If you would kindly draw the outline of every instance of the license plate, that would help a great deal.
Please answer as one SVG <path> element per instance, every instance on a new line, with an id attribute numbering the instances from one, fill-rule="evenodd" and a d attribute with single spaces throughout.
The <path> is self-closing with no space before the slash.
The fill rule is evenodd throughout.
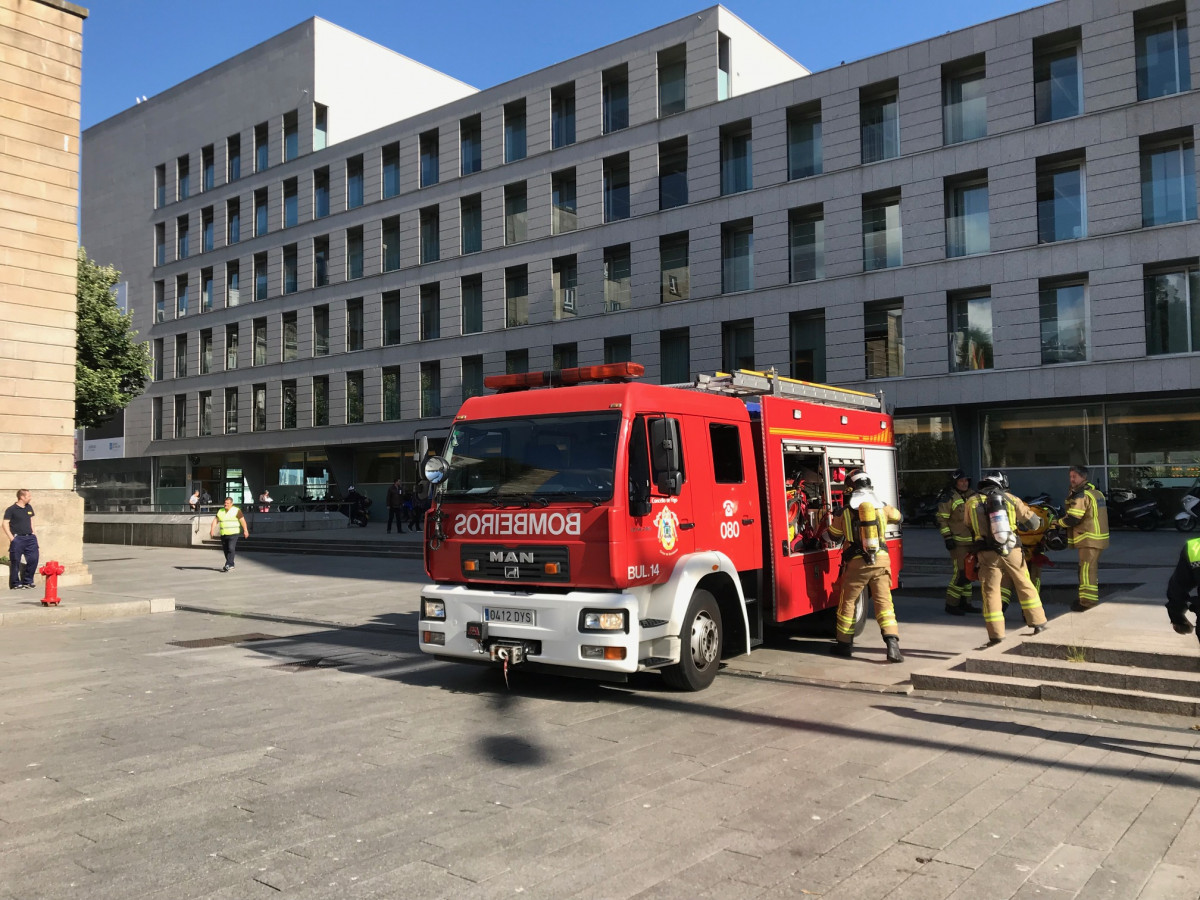
<path id="1" fill-rule="evenodd" d="M 530 609 L 500 608 L 494 608 L 484 607 L 483 612 L 483 619 L 488 622 L 517 624 L 535 626 L 535 612 Z"/>

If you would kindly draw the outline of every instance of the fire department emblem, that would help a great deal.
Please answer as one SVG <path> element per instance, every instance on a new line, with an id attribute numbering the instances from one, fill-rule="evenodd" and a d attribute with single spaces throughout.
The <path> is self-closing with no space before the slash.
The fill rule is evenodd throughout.
<path id="1" fill-rule="evenodd" d="M 663 507 L 655 517 L 653 521 L 657 530 L 657 537 L 664 554 L 669 555 L 674 553 L 677 545 L 679 520 L 676 514 L 668 507 Z"/>

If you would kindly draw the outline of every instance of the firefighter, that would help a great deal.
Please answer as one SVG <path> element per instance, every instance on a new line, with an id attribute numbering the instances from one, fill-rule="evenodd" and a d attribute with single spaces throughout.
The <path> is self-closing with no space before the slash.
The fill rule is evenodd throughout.
<path id="1" fill-rule="evenodd" d="M 1182 548 L 1174 571 L 1167 585 L 1167 611 L 1174 630 L 1180 634 L 1193 633 L 1194 627 L 1185 614 L 1190 609 L 1200 619 L 1200 598 L 1193 599 L 1192 591 L 1200 592 L 1200 537 L 1189 539 Z M 1195 631 L 1200 639 L 1200 630 Z"/>
<path id="2" fill-rule="evenodd" d="M 1073 611 L 1084 611 L 1098 604 L 1098 562 L 1102 551 L 1109 546 L 1109 527 L 1105 496 L 1090 481 L 1090 472 L 1086 466 L 1072 465 L 1068 474 L 1070 491 L 1064 504 L 1065 512 L 1057 524 L 1067 529 L 1068 547 L 1077 549 L 1079 557 L 1078 572 L 1079 580 L 1078 597 L 1071 607 Z"/>
<path id="3" fill-rule="evenodd" d="M 887 523 L 900 523 L 901 515 L 897 509 L 880 501 L 873 492 L 870 478 L 862 468 L 853 468 L 847 472 L 844 483 L 845 504 L 841 512 L 831 517 L 828 527 L 831 539 L 843 542 L 841 585 L 837 612 L 836 639 L 831 649 L 835 655 L 851 656 L 854 638 L 856 601 L 865 588 L 870 590 L 875 615 L 886 645 L 888 662 L 904 662 L 899 647 L 898 630 L 890 588 L 891 579 L 890 562 L 886 542 Z"/>
<path id="4" fill-rule="evenodd" d="M 1017 531 L 1017 523 L 1034 528 L 1039 527 L 1040 520 L 1021 499 L 1008 492 L 1008 479 L 1001 471 L 987 474 L 978 484 L 976 493 L 968 504 L 967 518 L 972 530 L 972 547 L 977 553 L 983 600 L 983 617 L 991 645 L 1001 642 L 1005 635 L 1005 622 L 1001 594 L 1001 584 L 1007 576 L 1016 591 L 1026 623 L 1038 634 L 1046 628 L 1046 618 L 1038 592 L 1031 582 Z"/>
<path id="5" fill-rule="evenodd" d="M 957 469 L 950 475 L 950 484 L 940 496 L 936 516 L 937 524 L 952 562 L 952 574 L 947 587 L 945 610 L 948 614 L 961 616 L 967 613 L 979 613 L 982 609 L 972 604 L 973 584 L 965 575 L 964 566 L 971 539 L 971 532 L 965 517 L 967 502 L 973 494 L 970 477 L 961 469 Z"/>

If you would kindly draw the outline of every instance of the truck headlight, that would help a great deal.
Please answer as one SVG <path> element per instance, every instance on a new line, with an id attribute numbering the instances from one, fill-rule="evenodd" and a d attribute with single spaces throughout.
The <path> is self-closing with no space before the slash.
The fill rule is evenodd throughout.
<path id="1" fill-rule="evenodd" d="M 582 610 L 579 628 L 585 632 L 594 632 L 617 631 L 628 632 L 627 620 L 627 610 Z"/>
<path id="2" fill-rule="evenodd" d="M 426 599 L 422 599 L 422 619 L 432 619 L 443 620 L 446 618 L 444 601 Z"/>

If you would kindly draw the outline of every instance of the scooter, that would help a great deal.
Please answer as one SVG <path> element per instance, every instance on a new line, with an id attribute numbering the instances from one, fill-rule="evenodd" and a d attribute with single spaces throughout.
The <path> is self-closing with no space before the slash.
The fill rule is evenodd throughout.
<path id="1" fill-rule="evenodd" d="M 1113 488 L 1110 492 L 1107 504 L 1110 524 L 1129 526 L 1148 532 L 1156 529 L 1163 516 L 1154 498 L 1139 498 L 1134 491 L 1123 488 Z"/>
<path id="2" fill-rule="evenodd" d="M 1200 522 L 1200 478 L 1197 478 L 1188 492 L 1181 498 L 1182 511 L 1176 515 L 1174 522 L 1176 529 L 1182 532 L 1189 532 L 1195 529 Z"/>
<path id="3" fill-rule="evenodd" d="M 908 514 L 904 519 L 904 523 L 911 526 L 936 525 L 936 515 L 939 503 L 938 497 L 920 497 L 911 504 Z"/>

